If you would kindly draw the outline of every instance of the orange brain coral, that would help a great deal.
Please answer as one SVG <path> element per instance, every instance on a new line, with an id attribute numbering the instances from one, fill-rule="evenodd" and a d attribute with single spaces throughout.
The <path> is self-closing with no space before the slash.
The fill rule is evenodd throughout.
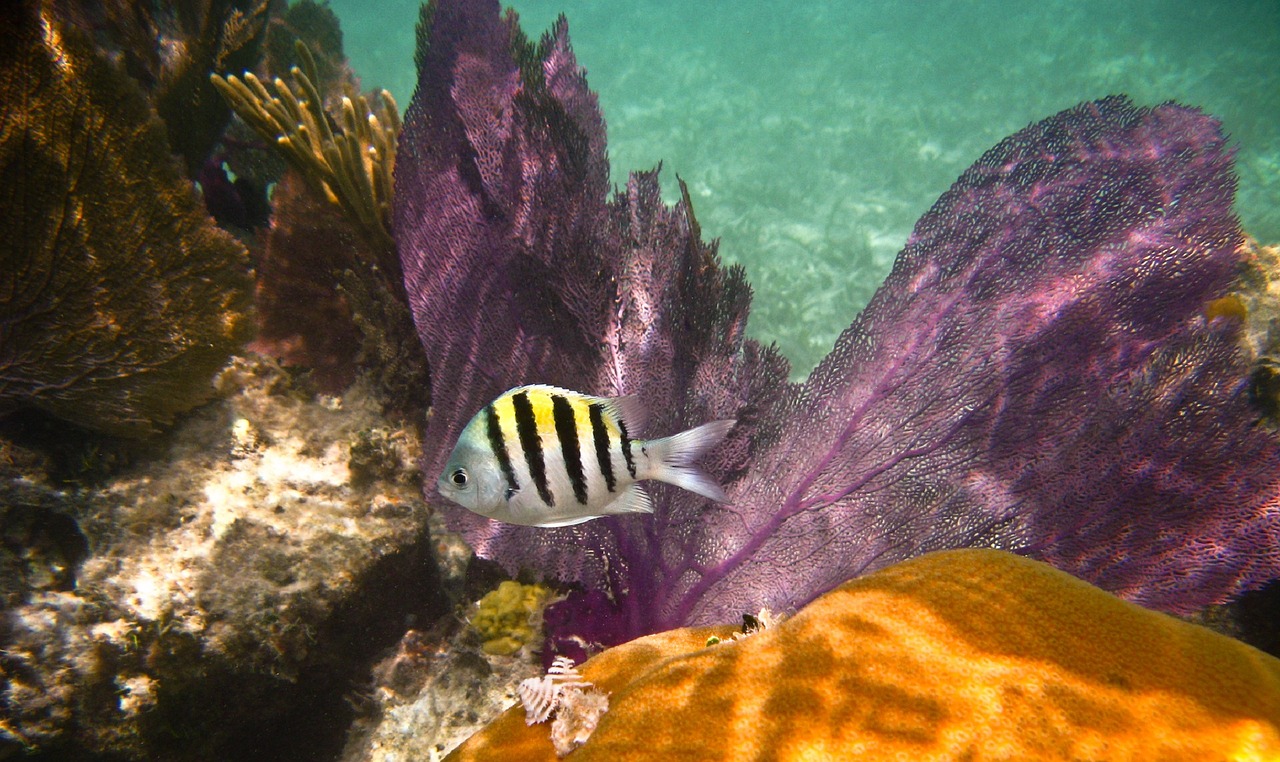
<path id="1" fill-rule="evenodd" d="M 643 638 L 600 654 L 580 668 L 584 678 L 610 694 L 610 709 L 586 744 L 570 755 L 573 761 L 647 759 L 728 760 L 858 759 L 863 760 L 1280 760 L 1280 661 L 1234 640 L 1126 602 L 1041 563 L 996 550 L 959 550 L 934 553 L 844 584 L 776 627 L 742 640 L 703 647 L 710 634 L 726 636 L 732 628 L 681 630 Z M 554 759 L 546 724 L 527 727 L 518 706 L 458 749 L 450 760 Z"/>

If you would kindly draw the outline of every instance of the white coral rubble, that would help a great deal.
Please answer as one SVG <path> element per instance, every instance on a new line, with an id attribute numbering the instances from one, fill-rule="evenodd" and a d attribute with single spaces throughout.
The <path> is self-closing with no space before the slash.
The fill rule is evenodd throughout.
<path id="1" fill-rule="evenodd" d="M 608 710 L 608 695 L 597 690 L 578 673 L 570 659 L 562 656 L 556 658 L 546 675 L 540 678 L 529 678 L 521 682 L 517 691 L 526 713 L 526 724 L 531 725 L 543 722 L 555 714 L 555 719 L 551 728 L 551 740 L 558 756 L 563 757 L 586 742 L 603 714 Z"/>

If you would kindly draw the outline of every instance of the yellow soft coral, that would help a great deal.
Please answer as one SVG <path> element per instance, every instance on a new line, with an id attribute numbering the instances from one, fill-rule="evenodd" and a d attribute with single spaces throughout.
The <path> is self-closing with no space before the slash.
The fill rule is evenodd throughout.
<path id="1" fill-rule="evenodd" d="M 512 655 L 536 635 L 535 619 L 547 602 L 551 591 L 540 585 L 526 585 L 513 581 L 504 581 L 494 590 L 484 596 L 479 602 L 477 612 L 471 621 L 471 625 L 483 639 L 482 649 L 487 653 L 495 655 Z"/>
<path id="2" fill-rule="evenodd" d="M 300 65 L 291 69 L 292 85 L 279 78 L 271 82 L 271 90 L 249 71 L 241 77 L 211 75 L 211 81 L 235 112 L 260 134 L 276 143 L 285 156 L 330 202 L 342 208 L 378 245 L 394 247 L 389 228 L 396 146 L 401 126 L 397 104 L 388 91 L 379 90 L 376 109 L 366 97 L 353 92 L 342 99 L 341 115 L 333 119 L 324 111 L 324 100 L 316 85 L 320 81 L 312 53 L 300 40 L 294 44 Z"/>
<path id="3" fill-rule="evenodd" d="M 1135 606 L 1038 562 L 994 550 L 959 550 L 931 554 L 847 583 L 779 625 L 742 640 L 705 646 L 710 635 L 726 638 L 733 628 L 704 628 L 653 635 L 607 651 L 579 667 L 583 677 L 610 695 L 610 709 L 586 744 L 572 753 L 573 760 L 776 760 L 837 759 L 882 760 L 1280 760 L 1280 660 L 1208 630 Z M 518 708 L 460 747 L 450 759 L 555 759 L 545 727 L 527 727 Z"/>

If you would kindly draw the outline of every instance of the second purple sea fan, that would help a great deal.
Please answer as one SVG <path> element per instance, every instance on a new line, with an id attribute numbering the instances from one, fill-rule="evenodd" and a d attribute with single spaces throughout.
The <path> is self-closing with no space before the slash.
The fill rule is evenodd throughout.
<path id="1" fill-rule="evenodd" d="M 712 534 L 743 537 L 732 552 L 720 554 L 681 598 L 680 618 L 700 622 L 760 604 L 791 607 L 850 577 L 923 552 L 950 547 L 990 545 L 1032 555 L 1139 603 L 1186 613 L 1278 576 L 1277 449 L 1272 438 L 1256 428 L 1241 387 L 1247 371 L 1235 344 L 1236 325 L 1207 323 L 1202 308 L 1225 292 L 1233 277 L 1241 235 L 1230 209 L 1234 186 L 1228 150 L 1214 119 L 1172 103 L 1148 111 L 1115 97 L 1062 112 L 1005 140 L 974 164 L 919 222 L 881 290 L 804 385 L 779 410 L 787 422 L 780 441 L 729 494 L 736 505 L 713 517 Z"/>

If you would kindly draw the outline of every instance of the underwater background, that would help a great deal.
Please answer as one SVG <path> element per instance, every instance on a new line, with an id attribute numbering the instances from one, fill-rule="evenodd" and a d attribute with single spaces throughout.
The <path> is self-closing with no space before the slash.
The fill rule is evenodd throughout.
<path id="1" fill-rule="evenodd" d="M 524 30 L 501 22 L 496 0 L 194 0 L 25 0 L 0 4 L 0 405 L 0 760 L 331 760 L 548 759 L 686 758 L 690 740 L 715 760 L 727 749 L 855 749 L 865 759 L 972 759 L 971 728 L 1003 759 L 1078 758 L 1280 759 L 1280 136 L 1280 10 L 1275 3 L 1056 3 L 515 3 Z M 649 409 L 645 439 L 733 418 L 727 437 L 698 463 L 727 490 L 721 506 L 670 485 L 651 484 L 653 516 L 607 517 L 553 530 L 501 524 L 449 503 L 435 486 L 464 425 L 506 389 L 529 382 L 634 398 Z M 536 437 L 566 468 L 589 422 L 555 416 Z M 703 664 L 673 683 L 666 661 Z"/>
<path id="2" fill-rule="evenodd" d="M 1239 149 L 1237 209 L 1245 232 L 1265 242 L 1280 239 L 1280 6 L 1272 0 L 1220 3 L 1139 0 L 1130 2 L 802 2 L 798 3 L 559 0 L 512 1 L 527 33 L 537 36 L 562 12 L 568 17 L 574 48 L 606 120 L 613 183 L 663 162 L 666 200 L 677 200 L 676 174 L 686 180 L 706 239 L 719 238 L 722 258 L 745 265 L 755 293 L 749 331 L 765 343 L 777 341 L 798 380 L 806 376 L 883 280 L 916 220 L 968 165 L 1002 137 L 1083 100 L 1124 92 L 1142 106 L 1172 100 L 1201 107 L 1221 120 Z M 329 5 L 341 18 L 346 54 L 366 89 L 382 86 L 407 105 L 416 79 L 412 56 L 418 0 L 333 0 Z"/>

